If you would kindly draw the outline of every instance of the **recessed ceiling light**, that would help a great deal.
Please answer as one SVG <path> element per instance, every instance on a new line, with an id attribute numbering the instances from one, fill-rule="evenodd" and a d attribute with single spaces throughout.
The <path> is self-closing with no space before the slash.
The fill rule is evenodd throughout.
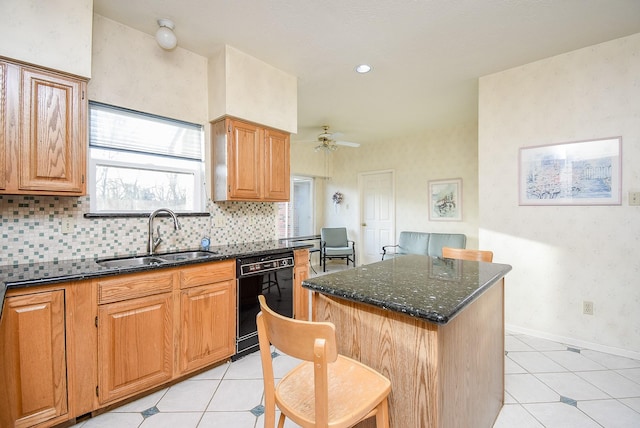
<path id="1" fill-rule="evenodd" d="M 360 64 L 355 68 L 356 72 L 363 74 L 370 72 L 372 69 L 372 67 L 370 65 L 366 64 Z"/>

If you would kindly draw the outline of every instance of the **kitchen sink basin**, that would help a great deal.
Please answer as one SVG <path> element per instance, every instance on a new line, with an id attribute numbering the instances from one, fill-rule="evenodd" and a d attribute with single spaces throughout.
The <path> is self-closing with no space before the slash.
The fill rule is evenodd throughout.
<path id="1" fill-rule="evenodd" d="M 140 256 L 138 257 L 132 257 L 116 259 L 104 260 L 98 261 L 96 262 L 102 266 L 109 267 L 126 267 L 145 266 L 162 264 L 166 261 L 158 257 L 152 256 Z"/>
<path id="2" fill-rule="evenodd" d="M 151 256 L 142 256 L 119 258 L 103 260 L 97 260 L 97 263 L 102 266 L 110 268 L 121 268 L 141 266 L 160 265 L 160 264 L 194 260 L 210 258 L 214 256 L 217 253 L 205 251 L 184 251 L 174 253 L 162 254 Z"/>
<path id="3" fill-rule="evenodd" d="M 157 257 L 169 262 L 184 261 L 192 260 L 197 259 L 203 259 L 212 257 L 216 254 L 212 252 L 202 251 L 186 251 L 184 252 L 180 252 L 165 254 L 161 254 L 157 256 Z"/>

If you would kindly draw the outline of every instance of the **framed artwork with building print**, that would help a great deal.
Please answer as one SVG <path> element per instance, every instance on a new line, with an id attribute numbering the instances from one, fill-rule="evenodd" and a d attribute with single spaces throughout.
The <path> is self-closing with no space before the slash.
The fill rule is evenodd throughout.
<path id="1" fill-rule="evenodd" d="M 519 165 L 519 205 L 621 205 L 621 136 L 603 139 L 591 140 L 527 147 L 520 148 Z"/>
<path id="2" fill-rule="evenodd" d="M 462 178 L 438 180 L 429 181 L 429 220 L 434 221 L 462 221 Z"/>

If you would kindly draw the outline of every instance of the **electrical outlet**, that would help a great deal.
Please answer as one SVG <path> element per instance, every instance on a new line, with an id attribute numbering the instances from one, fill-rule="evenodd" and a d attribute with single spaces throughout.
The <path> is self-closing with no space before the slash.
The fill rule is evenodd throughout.
<path id="1" fill-rule="evenodd" d="M 640 206 L 640 192 L 629 192 L 629 205 L 632 206 Z"/>
<path id="2" fill-rule="evenodd" d="M 594 315 L 594 303 L 590 301 L 583 301 L 583 314 L 588 315 Z"/>
<path id="3" fill-rule="evenodd" d="M 63 218 L 62 222 L 61 223 L 61 230 L 62 234 L 68 234 L 72 232 L 73 228 L 73 223 L 71 218 Z"/>
<path id="4" fill-rule="evenodd" d="M 225 220 L 224 216 L 212 216 L 211 219 L 211 227 L 214 228 L 221 228 L 225 227 Z"/>

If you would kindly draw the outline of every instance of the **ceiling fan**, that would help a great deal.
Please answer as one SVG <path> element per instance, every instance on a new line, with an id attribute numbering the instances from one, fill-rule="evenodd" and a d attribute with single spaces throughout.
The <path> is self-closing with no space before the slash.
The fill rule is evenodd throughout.
<path id="1" fill-rule="evenodd" d="M 317 140 L 320 144 L 315 147 L 315 151 L 324 151 L 331 152 L 337 150 L 338 146 L 359 147 L 361 144 L 353 142 L 338 140 L 343 134 L 338 132 L 332 133 L 329 132 L 329 126 L 325 125 L 324 124 L 322 133 L 318 135 Z"/>

